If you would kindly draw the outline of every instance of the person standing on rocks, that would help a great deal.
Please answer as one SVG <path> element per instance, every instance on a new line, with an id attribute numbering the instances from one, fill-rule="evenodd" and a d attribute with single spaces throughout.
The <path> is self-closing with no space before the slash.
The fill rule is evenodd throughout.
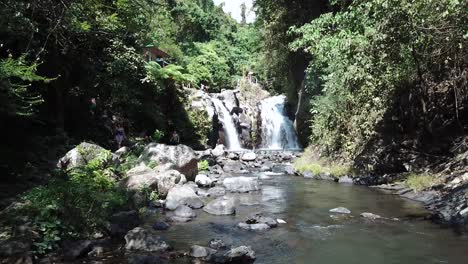
<path id="1" fill-rule="evenodd" d="M 177 145 L 180 143 L 180 138 L 177 132 L 175 131 L 173 131 L 170 141 L 172 143 L 170 144 Z"/>
<path id="2" fill-rule="evenodd" d="M 120 121 L 116 123 L 115 128 L 115 138 L 118 145 L 118 149 L 120 149 L 122 145 L 122 143 L 125 139 L 125 130 L 123 126 L 121 121 Z"/>

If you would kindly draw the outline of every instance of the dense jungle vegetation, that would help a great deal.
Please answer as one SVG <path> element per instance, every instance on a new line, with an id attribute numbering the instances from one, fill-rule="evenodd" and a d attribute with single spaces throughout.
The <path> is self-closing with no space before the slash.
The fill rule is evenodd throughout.
<path id="1" fill-rule="evenodd" d="M 124 168 L 111 166 L 106 155 L 84 167 L 68 172 L 51 172 L 57 158 L 79 142 L 88 140 L 114 151 L 112 124 L 115 117 L 123 121 L 131 139 L 147 137 L 167 143 L 172 131 L 179 131 L 182 143 L 198 148 L 208 124 L 192 108 L 181 86 L 207 89 L 211 92 L 235 88 L 239 78 L 252 70 L 265 89 L 287 95 L 302 144 L 318 146 L 323 155 L 336 157 L 357 167 L 375 172 L 401 172 L 403 165 L 387 158 L 389 153 L 427 153 L 430 157 L 445 155 L 456 145 L 465 145 L 464 136 L 468 121 L 467 65 L 468 61 L 468 2 L 459 0 L 295 0 L 256 0 L 253 5 L 258 18 L 255 23 L 236 22 L 211 0 L 34 0 L 2 0 L 0 4 L 0 119 L 2 139 L 0 150 L 0 198 L 11 197 L 28 189 L 33 185 L 51 182 L 50 186 L 33 189 L 23 197 L 34 205 L 26 210 L 36 216 L 35 223 L 42 233 L 36 245 L 38 252 L 43 253 L 54 248 L 62 237 L 81 237 L 96 232 L 115 207 L 125 204 L 126 198 L 105 175 L 112 173 L 121 174 Z M 159 48 L 170 55 L 168 66 L 146 61 L 143 50 L 150 46 Z M 90 200 L 77 202 L 76 197 L 96 197 L 99 206 L 87 211 Z M 71 233 L 65 233 L 62 223 L 70 214 L 75 218 L 65 224 L 73 227 Z"/>
<path id="2" fill-rule="evenodd" d="M 226 14 L 210 0 L 177 1 L 171 0 L 131 0 L 17 1 L 1 1 L 0 22 L 0 77 L 1 81 L 0 110 L 4 142 L 16 142 L 11 144 L 3 144 L 0 151 L 2 176 L 15 182 L 32 174 L 37 174 L 38 164 L 45 167 L 69 146 L 84 140 L 93 141 L 105 147 L 114 148 L 112 123 L 116 118 L 123 121 L 129 136 L 154 136 L 166 142 L 174 130 L 180 131 L 183 142 L 195 146 L 199 144 L 198 131 L 203 129 L 203 120 L 196 120 L 199 114 L 190 112 L 188 100 L 181 91 L 180 86 L 206 87 L 212 92 L 235 86 L 238 77 L 255 67 L 260 40 L 257 28 L 252 25 L 240 24 Z M 163 68 L 156 62 L 146 63 L 143 51 L 148 46 L 157 47 L 170 55 L 169 66 Z"/>

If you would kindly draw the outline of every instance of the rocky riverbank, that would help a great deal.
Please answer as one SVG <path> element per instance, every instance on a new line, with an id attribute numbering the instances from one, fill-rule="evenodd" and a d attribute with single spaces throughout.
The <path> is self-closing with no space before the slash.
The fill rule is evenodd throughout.
<path id="1" fill-rule="evenodd" d="M 338 174 L 334 174 L 328 170 L 322 168 L 315 171 L 308 169 L 302 169 L 301 173 L 295 172 L 306 178 L 335 181 L 339 183 L 352 184 L 368 186 L 372 188 L 380 190 L 387 194 L 397 195 L 404 198 L 420 202 L 431 212 L 431 220 L 443 225 L 452 227 L 461 230 L 468 230 L 468 174 L 465 168 L 465 161 L 468 153 L 463 153 L 454 158 L 442 161 L 435 165 L 427 168 L 426 172 L 420 173 L 392 173 L 381 175 L 355 172 L 345 166 L 346 169 L 338 170 Z M 317 164 L 317 154 L 309 154 L 309 158 L 304 159 L 308 162 Z M 418 189 L 415 189 L 409 181 L 411 177 L 422 182 L 416 182 Z M 305 163 L 302 160 L 300 164 Z"/>
<path id="2" fill-rule="evenodd" d="M 256 197 L 259 193 L 268 194 L 269 190 L 264 190 L 262 182 L 277 176 L 302 176 L 307 179 L 332 180 L 345 184 L 369 184 L 368 177 L 355 177 L 348 175 L 338 178 L 327 175 L 314 174 L 309 171 L 299 174 L 294 167 L 294 162 L 303 153 L 291 151 L 249 151 L 229 152 L 221 145 L 205 151 L 195 151 L 183 145 L 171 146 L 152 143 L 144 148 L 134 167 L 128 170 L 122 178 L 115 176 L 119 186 L 131 195 L 131 205 L 124 210 L 113 214 L 108 221 L 106 230 L 91 239 L 76 241 L 64 241 L 61 245 L 62 250 L 38 261 L 42 263 L 66 261 L 75 261 L 93 263 L 149 263 L 171 261 L 179 259 L 212 263 L 252 263 L 256 258 L 256 254 L 249 243 L 243 244 L 231 244 L 215 236 L 204 244 L 194 244 L 190 248 L 173 246 L 174 241 L 167 240 L 163 232 L 170 232 L 174 226 L 190 223 L 196 224 L 205 214 L 225 218 L 238 214 L 240 208 L 258 205 L 260 201 Z M 467 201 L 461 185 L 465 179 L 453 180 L 451 185 L 442 186 L 438 193 L 434 190 L 417 193 L 400 184 L 380 184 L 373 187 L 414 200 L 423 201 L 437 215 L 449 217 L 462 217 L 466 208 L 457 204 Z M 0 252 L 4 259 L 2 263 L 32 263 L 34 254 L 30 251 L 34 248 L 31 241 L 24 240 L 25 236 L 11 237 L 0 244 Z M 280 228 L 288 221 L 260 212 L 247 215 L 230 228 L 252 232 L 265 232 L 273 228 Z M 101 148 L 95 145 L 85 143 L 67 153 L 57 164 L 64 170 L 87 163 Z M 346 208 L 339 207 L 329 210 L 333 219 L 347 219 L 351 212 Z M 361 212 L 360 216 L 371 221 L 400 221 L 391 217 L 387 218 L 370 212 Z M 112 162 L 119 163 L 128 150 L 124 148 L 112 154 Z M 451 199 L 444 199 L 441 193 L 448 188 L 452 189 Z M 147 204 L 148 192 L 155 193 Z M 461 218 L 460 224 L 466 224 L 466 218 Z M 208 166 L 200 166 L 202 159 Z M 21 229 L 32 231 L 26 226 Z"/>

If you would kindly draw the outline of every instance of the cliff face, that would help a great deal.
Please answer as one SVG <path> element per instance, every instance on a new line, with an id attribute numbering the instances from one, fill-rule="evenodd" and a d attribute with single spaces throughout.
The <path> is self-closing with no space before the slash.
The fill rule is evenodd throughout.
<path id="1" fill-rule="evenodd" d="M 210 94 L 200 90 L 185 88 L 190 95 L 191 107 L 206 110 L 207 117 L 212 123 L 211 133 L 207 135 L 210 141 L 206 143 L 208 147 L 214 147 L 217 143 L 222 144 L 227 144 L 226 136 L 220 123 L 220 114 L 217 110 L 213 102 L 213 98 L 220 100 L 229 113 L 233 121 L 243 148 L 251 149 L 259 146 L 261 142 L 260 134 L 261 121 L 259 111 L 259 104 L 264 99 L 270 97 L 270 94 L 266 91 L 258 84 L 247 79 L 243 79 L 239 83 L 238 87 L 234 90 L 225 90 L 220 93 L 216 93 Z"/>

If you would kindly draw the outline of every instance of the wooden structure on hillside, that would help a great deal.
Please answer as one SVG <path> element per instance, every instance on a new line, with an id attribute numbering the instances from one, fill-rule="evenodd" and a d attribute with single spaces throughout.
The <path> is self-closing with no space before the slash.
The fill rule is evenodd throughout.
<path id="1" fill-rule="evenodd" d="M 169 61 L 171 57 L 170 55 L 158 48 L 153 45 L 149 45 L 143 48 L 143 54 L 145 58 L 148 62 L 150 61 L 154 61 L 158 63 L 163 67 L 169 64 Z"/>

